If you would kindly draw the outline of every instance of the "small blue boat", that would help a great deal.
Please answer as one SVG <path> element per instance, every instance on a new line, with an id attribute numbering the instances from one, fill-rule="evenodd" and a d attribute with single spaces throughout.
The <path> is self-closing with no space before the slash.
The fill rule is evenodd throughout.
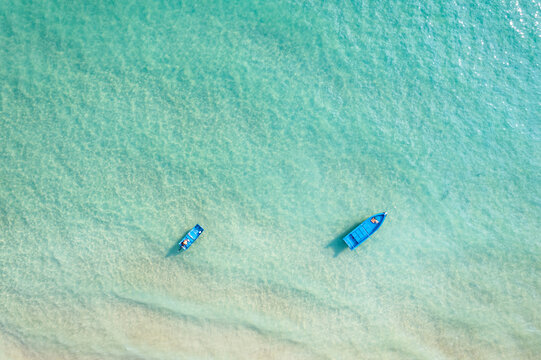
<path id="1" fill-rule="evenodd" d="M 179 252 L 182 250 L 187 250 L 195 241 L 201 234 L 204 230 L 199 224 L 196 224 L 179 242 L 179 246 L 178 250 Z"/>
<path id="2" fill-rule="evenodd" d="M 350 249 L 353 250 L 363 242 L 369 238 L 373 233 L 379 229 L 385 219 L 387 212 L 383 212 L 372 216 L 363 222 L 351 232 L 346 236 L 343 239 Z"/>

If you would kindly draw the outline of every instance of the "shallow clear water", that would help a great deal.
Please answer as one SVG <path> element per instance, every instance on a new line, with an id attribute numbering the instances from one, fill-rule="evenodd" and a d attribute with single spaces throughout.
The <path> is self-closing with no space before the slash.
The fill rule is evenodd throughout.
<path id="1" fill-rule="evenodd" d="M 0 358 L 13 359 L 370 359 L 535 358 L 541 349 L 540 180 L 540 3 L 536 1 L 458 2 L 418 1 L 400 4 L 324 2 L 202 1 L 88 5 L 61 1 L 41 3 L 9 1 L 0 5 Z M 381 230 L 353 253 L 340 238 L 367 217 L 382 210 L 390 213 Z M 176 255 L 173 246 L 196 222 L 206 228 L 202 237 L 184 254 Z"/>

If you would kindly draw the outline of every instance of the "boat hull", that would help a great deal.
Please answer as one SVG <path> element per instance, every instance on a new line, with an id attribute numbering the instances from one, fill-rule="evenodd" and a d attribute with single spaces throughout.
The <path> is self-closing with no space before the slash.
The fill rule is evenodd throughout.
<path id="1" fill-rule="evenodd" d="M 366 240 L 375 232 L 379 229 L 386 217 L 387 212 L 374 215 L 370 217 L 364 221 L 346 236 L 343 239 L 350 249 L 353 250 Z"/>
<path id="2" fill-rule="evenodd" d="M 178 251 L 187 250 L 194 243 L 204 230 L 198 223 L 179 241 L 178 246 L 179 246 Z M 183 242 L 187 239 L 187 244 L 183 246 Z"/>

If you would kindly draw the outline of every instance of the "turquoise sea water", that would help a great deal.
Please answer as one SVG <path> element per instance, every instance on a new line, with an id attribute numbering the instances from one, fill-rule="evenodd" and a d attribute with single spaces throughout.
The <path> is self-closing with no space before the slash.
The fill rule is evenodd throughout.
<path id="1" fill-rule="evenodd" d="M 539 244 L 541 205 L 540 181 L 541 5 L 540 1 L 354 1 L 206 1 L 86 2 L 56 1 L 0 1 L 0 359 L 535 359 L 541 351 L 541 248 Z M 366 217 L 383 210 L 390 213 L 381 230 L 353 253 L 340 238 Z M 206 230 L 186 254 L 175 255 L 171 248 L 196 222 Z"/>

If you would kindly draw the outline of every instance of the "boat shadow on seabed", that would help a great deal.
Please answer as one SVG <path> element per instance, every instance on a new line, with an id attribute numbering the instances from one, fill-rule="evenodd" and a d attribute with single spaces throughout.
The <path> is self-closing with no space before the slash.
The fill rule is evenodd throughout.
<path id="1" fill-rule="evenodd" d="M 344 242 L 343 238 L 347 235 L 351 233 L 359 224 L 354 224 L 346 231 L 342 233 L 337 237 L 328 243 L 325 247 L 326 248 L 331 248 L 334 252 L 334 257 L 336 257 L 346 250 L 349 249 L 348 245 Z"/>
<path id="2" fill-rule="evenodd" d="M 356 226 L 354 224 L 349 231 L 344 232 L 334 239 L 328 243 L 325 247 L 326 248 L 331 248 L 334 252 L 334 256 L 332 257 L 336 257 L 346 250 L 349 249 L 347 245 L 343 240 L 344 237 L 354 230 Z"/>
<path id="3" fill-rule="evenodd" d="M 165 256 L 166 258 L 174 256 L 179 256 L 183 255 L 185 251 L 178 251 L 179 247 L 179 241 L 181 240 L 176 240 L 174 244 L 168 251 Z"/>

